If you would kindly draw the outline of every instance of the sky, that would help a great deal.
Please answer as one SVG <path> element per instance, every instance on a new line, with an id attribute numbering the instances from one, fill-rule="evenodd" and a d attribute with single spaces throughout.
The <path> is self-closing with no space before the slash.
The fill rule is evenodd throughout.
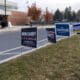
<path id="1" fill-rule="evenodd" d="M 17 10 L 22 11 L 26 11 L 27 10 L 27 6 L 31 6 L 32 3 L 36 2 L 37 6 L 43 10 L 44 12 L 47 6 L 49 10 L 50 11 L 54 12 L 57 11 L 55 10 L 59 8 L 62 12 L 66 7 L 67 7 L 71 6 L 73 11 L 74 9 L 76 11 L 80 9 L 80 0 L 8 0 L 11 1 L 16 2 L 18 4 L 18 8 L 20 8 Z"/>

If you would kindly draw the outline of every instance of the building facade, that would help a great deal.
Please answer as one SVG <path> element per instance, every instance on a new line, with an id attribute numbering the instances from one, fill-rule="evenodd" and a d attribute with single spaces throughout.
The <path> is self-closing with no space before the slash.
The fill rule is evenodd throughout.
<path id="1" fill-rule="evenodd" d="M 19 25 L 29 25 L 30 24 L 30 20 L 31 20 L 29 16 L 27 16 L 27 12 L 16 11 L 12 11 L 11 13 L 12 14 L 8 16 L 8 21 L 12 23 L 11 24 L 14 26 Z"/>

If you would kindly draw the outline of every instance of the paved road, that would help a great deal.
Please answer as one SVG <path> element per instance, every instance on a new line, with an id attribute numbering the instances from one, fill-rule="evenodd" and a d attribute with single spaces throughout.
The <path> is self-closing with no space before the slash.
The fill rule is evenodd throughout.
<path id="1" fill-rule="evenodd" d="M 22 46 L 21 45 L 21 31 L 19 29 L 18 31 L 10 32 L 8 32 L 0 33 L 0 52 L 3 51 L 14 48 Z M 40 41 L 46 39 L 47 39 L 46 30 L 42 29 L 44 30 L 41 29 L 38 29 L 38 41 Z"/>
<path id="2" fill-rule="evenodd" d="M 16 31 L 14 32 L 8 32 L 0 33 L 0 52 L 3 51 L 13 48 L 21 46 L 20 45 L 20 31 Z"/>
<path id="3" fill-rule="evenodd" d="M 0 33 L 0 61 L 1 61 L 10 57 L 17 55 L 17 54 L 21 54 L 21 52 L 23 52 L 31 50 L 33 48 L 25 47 L 21 46 L 21 30 L 17 30 L 19 31 L 12 31 L 14 32 L 8 31 L 9 32 Z M 43 45 L 47 43 L 48 41 L 47 42 L 47 37 L 46 30 L 44 29 L 38 29 L 38 47 Z"/>

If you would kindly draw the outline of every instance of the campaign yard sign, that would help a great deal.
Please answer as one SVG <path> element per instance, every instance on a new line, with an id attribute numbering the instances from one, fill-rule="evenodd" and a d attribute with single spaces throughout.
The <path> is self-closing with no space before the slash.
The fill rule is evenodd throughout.
<path id="1" fill-rule="evenodd" d="M 74 22 L 73 27 L 74 32 L 76 30 L 80 30 L 80 23 L 75 23 Z"/>
<path id="2" fill-rule="evenodd" d="M 56 37 L 55 32 L 55 28 L 46 28 L 48 40 L 49 42 L 56 43 Z"/>
<path id="3" fill-rule="evenodd" d="M 37 46 L 37 28 L 23 28 L 21 31 L 21 45 L 29 47 L 33 47 L 36 48 Z"/>
<path id="4" fill-rule="evenodd" d="M 68 23 L 56 23 L 56 35 L 63 36 L 70 36 L 70 27 Z"/>

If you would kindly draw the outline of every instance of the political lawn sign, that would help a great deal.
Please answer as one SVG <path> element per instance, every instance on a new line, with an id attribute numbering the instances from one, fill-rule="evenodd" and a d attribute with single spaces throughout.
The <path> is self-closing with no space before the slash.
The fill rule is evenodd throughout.
<path id="1" fill-rule="evenodd" d="M 56 43 L 56 37 L 55 32 L 55 28 L 46 28 L 48 40 L 49 42 Z"/>
<path id="2" fill-rule="evenodd" d="M 21 45 L 29 47 L 33 47 L 36 48 L 37 46 L 37 28 L 23 28 L 21 31 Z"/>
<path id="3" fill-rule="evenodd" d="M 74 32 L 76 30 L 80 30 L 80 23 L 75 23 L 74 22 L 73 27 Z"/>
<path id="4" fill-rule="evenodd" d="M 63 36 L 70 36 L 70 27 L 68 23 L 56 23 L 56 35 Z"/>

